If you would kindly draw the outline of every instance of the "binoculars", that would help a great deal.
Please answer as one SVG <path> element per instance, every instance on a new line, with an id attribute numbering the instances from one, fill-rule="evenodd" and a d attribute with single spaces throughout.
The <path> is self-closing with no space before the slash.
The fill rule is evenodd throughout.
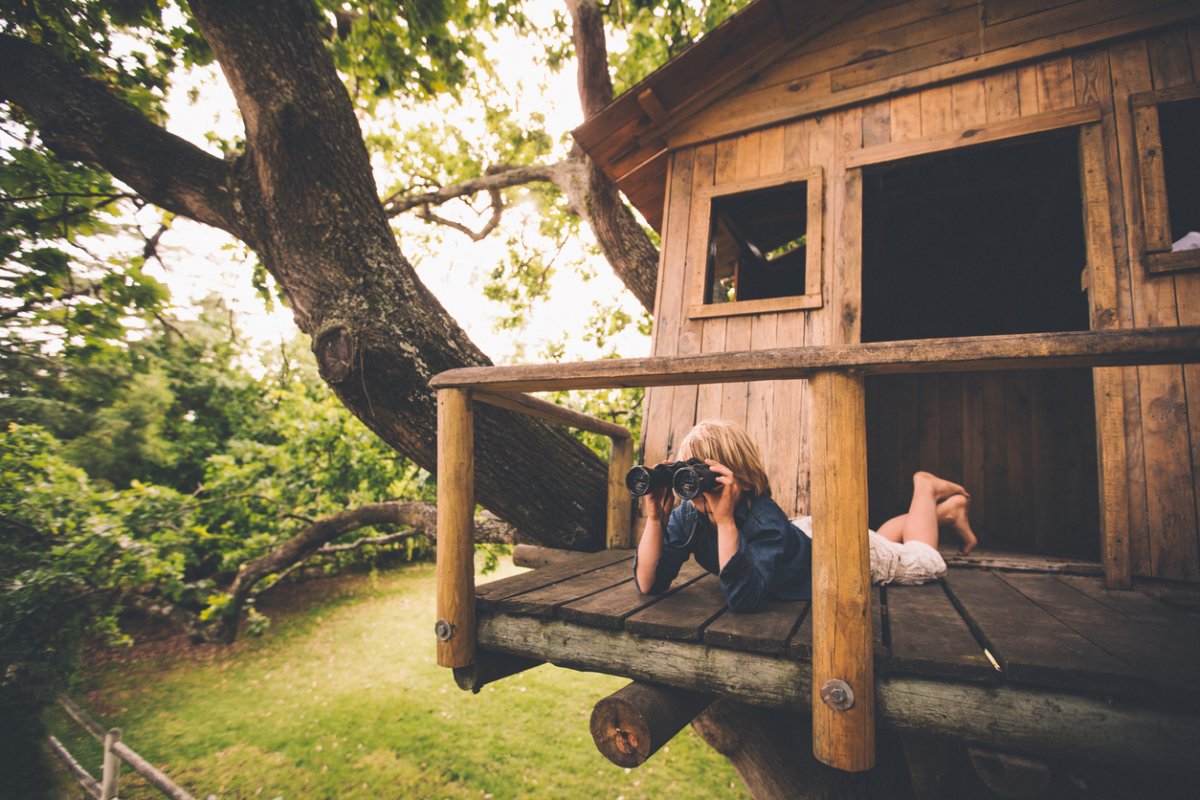
<path id="1" fill-rule="evenodd" d="M 703 461 L 693 458 L 688 460 L 662 464 L 652 467 L 639 465 L 631 468 L 626 477 L 626 485 L 631 494 L 636 497 L 645 495 L 657 490 L 670 487 L 683 499 L 692 499 L 702 493 L 713 491 L 718 485 L 716 473 L 709 469 Z"/>

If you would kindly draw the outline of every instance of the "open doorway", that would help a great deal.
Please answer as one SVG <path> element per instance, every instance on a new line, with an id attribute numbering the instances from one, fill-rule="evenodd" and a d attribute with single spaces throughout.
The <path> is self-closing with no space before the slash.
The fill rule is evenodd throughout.
<path id="1" fill-rule="evenodd" d="M 1076 330 L 1089 328 L 1087 297 L 1080 284 L 1086 259 L 1075 129 L 910 159 L 863 171 L 863 342 Z M 1099 514 L 1093 389 L 1090 370 L 1030 370 L 1017 372 L 873 377 L 867 381 L 869 513 L 873 526 L 907 506 L 914 470 L 927 469 L 963 483 L 973 495 L 973 520 L 986 548 L 1098 561 L 1100 555 Z"/>

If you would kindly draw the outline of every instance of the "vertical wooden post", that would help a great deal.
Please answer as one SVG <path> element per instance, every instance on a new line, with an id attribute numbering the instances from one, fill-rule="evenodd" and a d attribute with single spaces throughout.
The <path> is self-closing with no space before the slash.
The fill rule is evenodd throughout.
<path id="1" fill-rule="evenodd" d="M 633 465 L 633 443 L 631 437 L 612 437 L 611 442 L 611 453 L 609 463 L 607 505 L 606 540 L 608 549 L 624 549 L 632 547 L 632 501 L 625 484 L 625 476 Z"/>
<path id="2" fill-rule="evenodd" d="M 442 667 L 462 668 L 473 664 L 476 644 L 473 525 L 474 495 L 473 406 L 468 390 L 451 388 L 438 390 L 438 421 L 437 594 L 437 662 Z"/>
<path id="3" fill-rule="evenodd" d="M 119 728 L 114 728 L 106 731 L 103 742 L 103 755 L 101 789 L 100 796 L 101 800 L 114 800 L 118 797 L 120 762 L 113 749 L 114 745 L 121 740 L 121 732 Z"/>
<path id="4" fill-rule="evenodd" d="M 1102 553 L 1106 587 L 1131 589 L 1132 560 L 1131 551 L 1123 376 L 1122 368 L 1109 367 L 1092 369 L 1095 408 Z M 1116 266 L 1114 262 L 1111 212 L 1103 130 L 1099 123 L 1081 126 L 1079 147 L 1086 247 L 1090 324 L 1092 331 L 1120 328 Z"/>
<path id="5" fill-rule="evenodd" d="M 847 771 L 864 771 L 874 766 L 875 745 L 871 594 L 867 533 L 866 426 L 864 381 L 861 375 L 822 370 L 812 380 L 814 427 L 812 442 L 811 500 L 813 517 L 813 597 L 812 601 L 813 659 L 813 755 L 826 764 Z"/>

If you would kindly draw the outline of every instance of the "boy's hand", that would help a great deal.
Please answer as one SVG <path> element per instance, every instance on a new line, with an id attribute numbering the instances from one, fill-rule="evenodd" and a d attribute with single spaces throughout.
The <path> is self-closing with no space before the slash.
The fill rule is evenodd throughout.
<path id="1" fill-rule="evenodd" d="M 740 483 L 735 479 L 731 470 L 725 466 L 711 459 L 705 459 L 706 464 L 712 472 L 716 473 L 719 489 L 705 494 L 706 499 L 714 524 L 720 525 L 724 522 L 732 523 L 734 518 L 734 511 L 742 495 L 742 489 Z"/>
<path id="2" fill-rule="evenodd" d="M 671 488 L 664 488 L 652 492 L 644 496 L 645 501 L 644 506 L 645 515 L 648 520 L 662 521 L 668 518 L 675 504 L 675 498 Z"/>

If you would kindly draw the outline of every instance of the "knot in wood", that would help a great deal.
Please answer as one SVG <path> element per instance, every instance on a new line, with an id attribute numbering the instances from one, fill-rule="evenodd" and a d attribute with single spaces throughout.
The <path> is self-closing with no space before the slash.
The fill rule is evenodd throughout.
<path id="1" fill-rule="evenodd" d="M 319 333 L 314 341 L 313 348 L 318 364 L 320 376 L 331 384 L 341 383 L 348 379 L 353 371 L 357 353 L 357 343 L 351 331 L 343 325 L 338 324 L 326 328 Z"/>

